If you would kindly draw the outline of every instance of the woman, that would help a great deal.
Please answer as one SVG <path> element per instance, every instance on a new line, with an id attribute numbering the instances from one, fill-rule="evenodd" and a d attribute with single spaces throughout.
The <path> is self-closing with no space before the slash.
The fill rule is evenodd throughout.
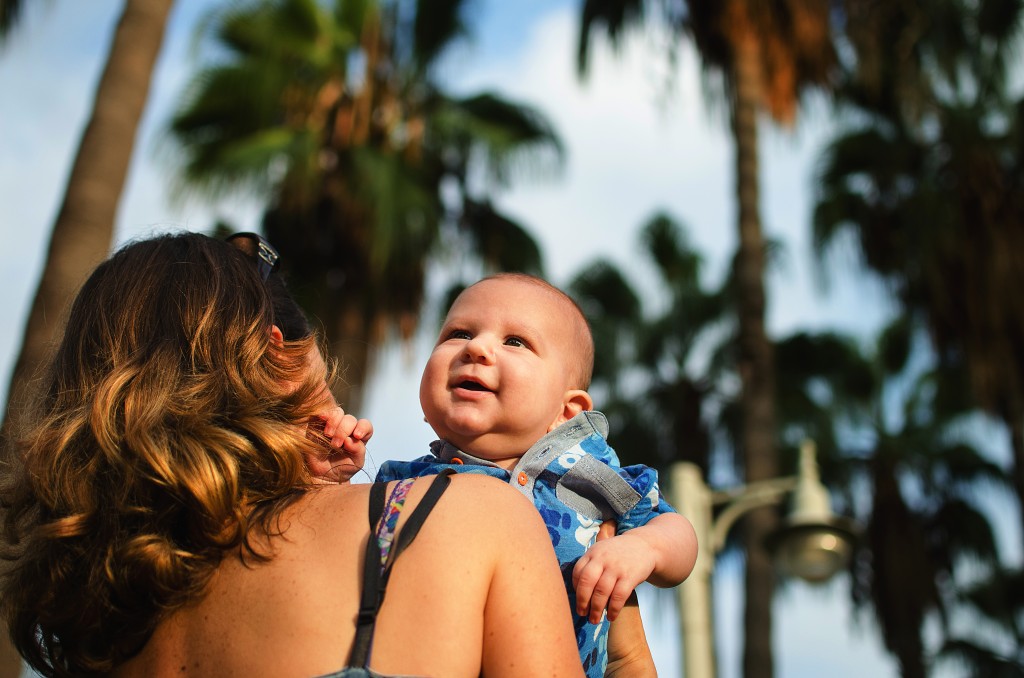
<path id="1" fill-rule="evenodd" d="M 29 426 L 19 438 L 16 473 L 7 495 L 7 540 L 16 558 L 4 581 L 1 604 L 16 645 L 31 666 L 45 675 L 175 676 L 180 675 L 314 676 L 335 673 L 352 658 L 358 622 L 370 627 L 378 597 L 371 594 L 359 609 L 363 575 L 380 574 L 378 540 L 371 538 L 367 510 L 372 486 L 316 485 L 302 458 L 320 454 L 316 443 L 305 437 L 305 422 L 331 404 L 324 380 L 328 375 L 312 337 L 281 342 L 263 275 L 250 258 L 229 244 L 191 233 L 131 243 L 98 268 L 79 293 Z M 371 642 L 361 642 L 368 666 L 381 673 L 447 676 L 582 675 L 554 556 L 539 517 L 523 496 L 499 482 L 482 476 L 413 482 L 397 522 L 394 553 L 410 534 L 416 538 L 393 563 Z M 417 533 L 412 522 L 421 503 L 437 502 Z M 520 603 L 525 589 L 536 602 L 527 609 Z"/>

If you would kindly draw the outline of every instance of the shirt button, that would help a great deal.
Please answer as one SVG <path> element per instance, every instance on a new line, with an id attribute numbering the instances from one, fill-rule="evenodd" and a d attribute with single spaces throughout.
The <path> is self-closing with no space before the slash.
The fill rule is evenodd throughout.
<path id="1" fill-rule="evenodd" d="M 517 478 L 518 482 L 521 486 L 525 486 L 528 483 L 529 479 L 525 472 L 520 472 Z"/>

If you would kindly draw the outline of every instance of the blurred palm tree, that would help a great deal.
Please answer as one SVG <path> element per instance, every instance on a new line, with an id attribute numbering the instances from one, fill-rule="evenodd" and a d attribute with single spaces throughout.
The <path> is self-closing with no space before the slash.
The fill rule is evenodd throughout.
<path id="1" fill-rule="evenodd" d="M 824 155 L 814 225 L 815 241 L 820 252 L 835 243 L 852 240 L 866 267 L 887 281 L 906 313 L 924 319 L 941 362 L 966 369 L 971 390 L 980 405 L 1003 421 L 1010 431 L 1013 450 L 1013 477 L 1024 527 L 1024 300 L 1016 291 L 1024 288 L 1024 98 L 1013 101 L 1008 65 L 1019 48 L 1024 1 L 1006 0 L 978 3 L 967 0 L 944 0 L 926 7 L 908 3 L 852 3 L 848 33 L 853 55 L 843 89 L 848 122 Z"/>
<path id="2" fill-rule="evenodd" d="M 20 23 L 24 5 L 22 0 L 0 0 L 0 41 L 5 41 L 13 29 Z"/>
<path id="3" fill-rule="evenodd" d="M 159 54 L 168 16 L 174 0 L 126 0 L 97 89 L 92 111 L 81 138 L 51 235 L 47 256 L 11 378 L 3 427 L 5 434 L 15 422 L 19 409 L 61 329 L 65 310 L 80 285 L 96 265 L 106 257 L 112 244 L 117 210 L 134 144 L 136 130 L 144 109 L 154 65 Z M 2 0 L 0 7 L 0 43 L 5 42 L 21 20 L 24 7 L 20 0 Z"/>
<path id="4" fill-rule="evenodd" d="M 880 637 L 905 676 L 925 676 L 938 659 L 965 661 L 981 676 L 991 667 L 1001 667 L 999 675 L 1019 675 L 1020 659 L 1006 653 L 1019 637 L 1019 574 L 1003 570 L 989 515 L 978 504 L 979 497 L 1010 491 L 1006 474 L 971 442 L 969 420 L 977 414 L 965 393 L 963 373 L 922 364 L 922 350 L 911 351 L 911 320 L 902 316 L 866 351 L 850 339 L 832 333 L 791 335 L 777 342 L 779 439 L 783 468 L 796 468 L 798 443 L 808 437 L 817 441 L 823 476 L 838 500 L 840 512 L 855 516 L 865 528 L 851 568 L 851 593 L 858 608 L 872 612 L 880 630 Z M 708 470 L 710 430 L 733 436 L 739 407 L 729 383 L 735 381 L 731 279 L 721 290 L 705 291 L 700 284 L 700 256 L 686 244 L 684 232 L 668 216 L 658 215 L 641 232 L 643 258 L 653 262 L 664 303 L 645 304 L 628 279 L 610 262 L 596 262 L 575 277 L 569 288 L 591 320 L 597 354 L 593 390 L 600 408 L 610 416 L 613 441 L 624 463 L 642 463 L 663 468 L 677 460 L 693 461 Z M 940 622 L 942 654 L 924 644 L 923 631 L 930 619 Z M 976 619 L 978 632 L 964 636 L 952 620 Z M 721 473 L 722 457 L 713 466 Z"/>
<path id="5" fill-rule="evenodd" d="M 639 237 L 641 254 L 652 266 L 663 302 L 653 309 L 643 302 L 630 281 L 612 263 L 603 260 L 592 263 L 574 277 L 568 288 L 588 317 L 594 336 L 597 357 L 592 388 L 598 408 L 608 415 L 613 443 L 624 464 L 642 463 L 663 470 L 676 461 L 689 461 L 709 470 L 712 442 L 708 424 L 722 397 L 718 377 L 722 341 L 732 338 L 733 322 L 724 292 L 704 289 L 701 279 L 703 259 L 688 241 L 684 227 L 666 214 L 657 214 L 642 228 Z"/>
<path id="6" fill-rule="evenodd" d="M 355 409 L 376 350 L 390 335 L 410 339 L 418 325 L 429 265 L 448 255 L 448 267 L 457 269 L 470 259 L 491 268 L 540 272 L 540 249 L 522 226 L 495 208 L 489 196 L 520 171 L 557 169 L 563 151 L 554 130 L 537 111 L 484 92 L 463 97 L 447 94 L 437 76 L 439 58 L 466 29 L 461 20 L 462 0 L 402 2 L 394 0 L 338 0 L 330 5 L 314 0 L 270 0 L 237 3 L 210 16 L 204 36 L 214 47 L 211 63 L 197 74 L 170 126 L 170 135 L 181 151 L 181 183 L 185 191 L 218 200 L 227 191 L 247 191 L 266 202 L 262 228 L 281 253 L 293 287 L 304 306 L 323 322 L 334 353 L 342 358 L 344 381 L 337 396 L 347 409 Z"/>
<path id="7" fill-rule="evenodd" d="M 937 661 L 970 668 L 972 675 L 999 678 L 1019 678 L 1024 675 L 1024 635 L 1021 630 L 1021 621 L 1024 617 L 1024 570 L 1009 568 L 966 588 L 962 599 L 975 612 L 975 618 L 994 620 L 1005 630 L 1011 631 L 1009 642 L 1002 643 L 1002 647 L 993 647 L 991 632 L 973 633 L 971 637 L 955 636 L 945 640 Z"/>
<path id="8" fill-rule="evenodd" d="M 765 113 L 785 125 L 793 122 L 802 94 L 812 88 L 827 88 L 836 60 L 831 34 L 829 3 L 794 0 L 587 0 L 582 8 L 578 63 L 582 73 L 587 68 L 590 37 L 601 25 L 614 41 L 630 28 L 644 26 L 649 16 L 682 38 L 693 42 L 708 80 L 718 86 L 725 101 L 735 145 L 738 250 L 735 263 L 737 292 L 737 356 L 742 387 L 740 395 L 741 429 L 737 454 L 743 459 L 747 483 L 775 477 L 779 471 L 775 447 L 775 375 L 771 343 L 765 329 L 765 245 L 760 216 L 758 141 L 758 114 Z M 776 517 L 769 508 L 752 511 L 744 520 L 747 551 L 743 674 L 748 678 L 770 678 L 773 674 L 771 646 L 771 603 L 774 575 L 763 541 L 775 526 Z"/>
<path id="9" fill-rule="evenodd" d="M 90 117 L 82 134 L 65 189 L 63 200 L 52 228 L 47 255 L 11 377 L 0 436 L 5 456 L 8 434 L 17 429 L 22 403 L 30 396 L 33 383 L 62 330 L 66 310 L 82 282 L 108 254 L 113 241 L 117 209 L 131 159 L 137 129 L 144 110 L 153 71 L 160 50 L 173 0 L 126 0 L 97 89 Z M 25 5 L 22 0 L 0 0 L 0 47 L 21 21 Z M 0 643 L 0 675 L 19 675 L 22 664 L 2 633 Z"/>
<path id="10" fill-rule="evenodd" d="M 964 422 L 972 413 L 956 374 L 912 362 L 911 323 L 901 317 L 880 336 L 876 351 L 865 352 L 847 338 L 828 333 L 815 335 L 799 333 L 777 343 L 781 447 L 794 464 L 798 442 L 808 436 L 817 440 L 824 479 L 840 494 L 845 512 L 854 514 L 865 527 L 850 570 L 854 605 L 872 610 L 883 644 L 896 660 L 903 678 L 927 677 L 934 658 L 924 642 L 924 627 L 929 618 L 938 622 L 944 639 L 953 639 L 952 612 L 964 610 L 970 595 L 964 582 L 1005 580 L 990 519 L 978 504 L 978 498 L 995 490 L 1010 491 L 1007 475 L 971 443 Z M 1002 624 L 1002 640 L 1013 642 L 1020 636 L 1004 612 L 1010 608 L 1003 600 L 1000 614 L 988 615 Z M 971 640 L 990 646 L 993 634 L 983 632 Z"/>

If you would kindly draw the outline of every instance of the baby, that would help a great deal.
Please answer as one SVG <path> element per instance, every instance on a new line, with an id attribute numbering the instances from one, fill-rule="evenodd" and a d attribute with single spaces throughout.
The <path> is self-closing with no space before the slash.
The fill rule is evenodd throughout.
<path id="1" fill-rule="evenodd" d="M 378 482 L 432 474 L 446 468 L 495 476 L 520 489 L 535 505 L 546 522 L 566 582 L 584 668 L 590 676 L 603 676 L 607 664 L 607 623 L 615 618 L 636 586 L 645 580 L 662 587 L 676 586 L 691 572 L 696 556 L 696 539 L 691 525 L 665 502 L 659 491 L 656 472 L 643 466 L 620 467 L 615 453 L 606 443 L 607 420 L 595 410 L 588 389 L 593 362 L 593 341 L 583 313 L 567 295 L 539 278 L 518 274 L 503 274 L 483 279 L 462 292 L 453 304 L 421 378 L 420 399 L 425 418 L 440 439 L 431 444 L 432 454 L 409 462 L 385 462 L 377 476 Z M 601 523 L 614 520 L 617 536 L 596 542 Z"/>

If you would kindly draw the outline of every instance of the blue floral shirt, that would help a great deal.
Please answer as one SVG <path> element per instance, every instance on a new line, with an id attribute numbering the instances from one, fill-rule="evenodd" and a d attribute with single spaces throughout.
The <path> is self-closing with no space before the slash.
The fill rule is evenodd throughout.
<path id="1" fill-rule="evenodd" d="M 480 473 L 501 479 L 524 493 L 535 505 L 546 523 L 561 569 L 574 619 L 577 643 L 586 674 L 594 678 L 604 675 L 607 662 L 607 636 L 609 624 L 606 618 L 598 624 L 590 624 L 586 618 L 575 614 L 575 593 L 572 583 L 572 571 L 577 561 L 596 540 L 600 525 L 606 520 L 616 519 L 618 534 L 643 524 L 659 514 L 674 511 L 661 494 L 656 471 L 641 465 L 621 467 L 617 456 L 606 440 L 608 425 L 604 415 L 595 411 L 585 411 L 546 435 L 530 448 L 511 471 L 463 452 L 443 440 L 431 443 L 431 454 L 407 462 L 389 461 L 382 465 L 376 478 L 380 482 L 435 474 L 446 468 L 454 468 L 457 472 Z"/>

